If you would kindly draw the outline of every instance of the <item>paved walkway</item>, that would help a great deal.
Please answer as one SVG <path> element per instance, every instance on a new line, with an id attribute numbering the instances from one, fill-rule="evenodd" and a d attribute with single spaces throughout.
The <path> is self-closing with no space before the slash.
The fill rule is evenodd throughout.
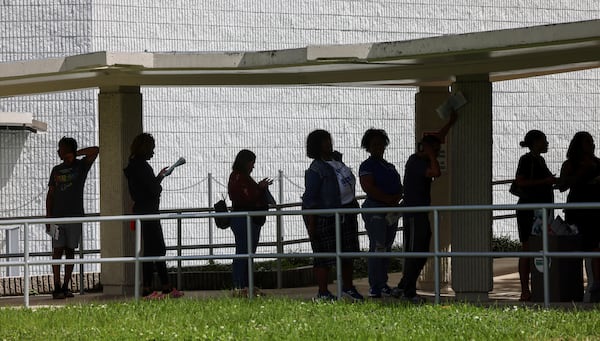
<path id="1" fill-rule="evenodd" d="M 518 301 L 520 293 L 519 277 L 517 271 L 517 259 L 513 258 L 494 259 L 494 286 L 493 291 L 489 293 L 489 304 L 507 305 L 524 304 L 531 305 L 535 303 L 523 303 Z M 114 301 L 131 300 L 131 297 L 115 296 L 108 296 L 101 293 L 87 293 L 83 295 L 75 294 L 75 297 L 64 300 L 53 300 L 51 295 L 44 295 L 30 296 L 30 306 L 34 307 L 51 306 L 60 306 L 68 304 L 81 304 Z M 276 289 L 263 289 L 264 294 L 275 297 L 284 297 L 310 300 L 316 293 L 318 288 L 314 287 Z M 214 291 L 185 291 L 185 297 L 196 299 L 230 296 L 230 291 Z M 24 306 L 24 299 L 21 295 L 17 297 L 0 297 L 0 306 Z M 368 282 L 367 278 L 355 279 L 355 287 L 366 296 L 368 292 Z M 398 283 L 402 273 L 390 273 L 389 278 L 390 285 Z M 442 295 L 442 300 L 445 301 L 454 299 L 454 293 L 450 290 L 446 290 Z M 419 291 L 429 302 L 433 302 L 434 292 Z M 330 284 L 330 288 L 334 293 L 336 290 L 335 284 Z M 392 302 L 397 299 L 387 298 L 382 301 Z M 573 306 L 572 303 L 565 304 L 558 304 L 558 306 Z"/>

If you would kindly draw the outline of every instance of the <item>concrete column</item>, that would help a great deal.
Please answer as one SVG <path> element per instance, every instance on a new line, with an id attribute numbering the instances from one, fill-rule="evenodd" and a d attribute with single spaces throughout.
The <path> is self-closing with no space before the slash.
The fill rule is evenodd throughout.
<path id="1" fill-rule="evenodd" d="M 483 205 L 492 204 L 492 86 L 487 75 L 476 75 L 459 77 L 452 85 L 452 91 L 461 91 L 469 102 L 459 110 L 459 117 L 450 136 L 452 161 L 450 165 L 450 176 L 452 185 L 451 198 L 452 205 Z M 477 301 L 484 301 L 488 299 L 488 292 L 492 290 L 493 284 L 492 259 L 484 257 L 472 258 L 452 258 L 452 286 L 458 300 Z M 491 251 L 492 211 L 464 211 L 452 213 L 452 251 Z"/>
<path id="2" fill-rule="evenodd" d="M 100 211 L 102 215 L 120 215 L 131 212 L 132 203 L 128 192 L 127 183 L 123 170 L 128 161 L 130 144 L 135 136 L 142 132 L 142 97 L 139 87 L 107 87 L 101 89 L 98 97 L 99 109 L 99 137 L 101 154 L 100 173 Z M 128 222 L 102 222 L 100 231 L 101 241 L 101 257 L 121 257 L 134 255 L 134 233 L 130 230 Z M 134 263 L 110 263 L 102 265 L 101 280 L 104 294 L 111 295 L 132 295 L 134 288 Z"/>
<path id="3" fill-rule="evenodd" d="M 449 87 L 421 87 L 415 97 L 415 151 L 417 144 L 425 134 L 438 131 L 446 122 L 439 117 L 435 109 L 447 99 L 449 95 Z M 447 154 L 449 143 L 448 138 L 443 144 L 439 159 L 442 170 L 442 176 L 436 179 L 432 184 L 431 190 L 432 200 L 432 205 L 450 205 L 450 179 L 447 175 L 447 167 L 450 155 Z M 442 213 L 439 215 L 440 229 L 440 251 L 448 251 L 450 246 L 450 213 Z M 434 265 L 433 258 L 430 258 L 426 264 L 423 270 L 418 287 L 423 290 L 434 290 Z M 442 289 L 449 283 L 450 277 L 449 267 L 450 263 L 448 259 L 442 259 L 440 265 L 440 276 Z M 430 218 L 432 233 L 434 228 L 433 223 L 435 222 L 431 213 Z M 434 251 L 434 239 L 432 236 L 430 250 Z"/>

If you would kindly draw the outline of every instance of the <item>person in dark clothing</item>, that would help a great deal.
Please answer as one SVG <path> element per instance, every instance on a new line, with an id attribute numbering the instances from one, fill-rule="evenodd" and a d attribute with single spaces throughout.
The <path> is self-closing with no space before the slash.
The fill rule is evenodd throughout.
<path id="1" fill-rule="evenodd" d="M 156 177 L 154 171 L 147 161 L 154 156 L 155 141 L 152 135 L 143 133 L 135 137 L 130 148 L 131 152 L 128 165 L 124 170 L 125 175 L 128 181 L 128 186 L 131 198 L 134 202 L 133 213 L 138 215 L 145 214 L 158 214 L 162 189 L 161 183 L 165 176 L 166 168 L 162 169 Z M 177 298 L 183 296 L 182 292 L 172 287 L 169 280 L 165 261 L 154 261 L 142 263 L 143 281 L 142 295 L 148 299 L 159 299 L 165 297 Z M 159 220 L 141 220 L 141 228 L 143 257 L 160 256 L 166 256 L 166 248 L 161 225 Z M 153 275 L 155 269 L 157 270 L 162 287 L 162 292 L 151 290 Z"/>
<path id="2" fill-rule="evenodd" d="M 576 133 L 570 143 L 567 153 L 567 159 L 561 166 L 559 189 L 563 191 L 570 190 L 567 199 L 567 203 L 600 202 L 600 159 L 595 156 L 595 146 L 593 138 L 588 132 L 581 131 Z M 600 209 L 567 209 L 565 213 L 565 219 L 567 223 L 576 225 L 582 237 L 584 251 L 600 252 Z M 593 278 L 592 285 L 588 288 L 592 302 L 600 302 L 600 258 L 592 258 L 592 267 Z"/>
<path id="3" fill-rule="evenodd" d="M 359 172 L 361 186 L 367 196 L 363 204 L 362 208 L 387 207 L 397 207 L 402 197 L 402 187 L 400 175 L 394 166 L 383 158 L 385 150 L 390 141 L 385 130 L 371 128 L 366 131 L 362 138 L 361 145 L 371 156 L 360 165 Z M 390 252 L 397 233 L 399 213 L 363 213 L 362 215 L 369 240 L 369 252 Z M 373 298 L 378 298 L 391 295 L 391 289 L 387 283 L 390 258 L 368 258 L 369 296 Z"/>
<path id="4" fill-rule="evenodd" d="M 52 169 L 48 186 L 48 191 L 46 199 L 46 217 L 84 217 L 83 196 L 84 185 L 89 171 L 99 153 L 99 148 L 95 146 L 77 150 L 77 143 L 75 139 L 67 137 L 62 137 L 58 144 L 58 155 L 63 162 Z M 52 259 L 60 259 L 65 254 L 66 259 L 74 259 L 74 250 L 78 247 L 82 232 L 82 223 L 62 224 L 58 226 L 58 233 L 54 233 L 52 240 L 53 253 Z M 74 297 L 69 288 L 74 264 L 65 264 L 65 270 L 63 284 L 60 284 L 60 265 L 53 265 L 54 288 L 53 299 L 63 299 L 67 297 Z M 46 224 L 46 230 L 50 233 L 52 225 Z M 77 159 L 77 156 L 85 156 L 81 159 Z"/>
<path id="5" fill-rule="evenodd" d="M 359 208 L 355 195 L 355 188 L 356 180 L 350 168 L 341 161 L 341 154 L 333 151 L 332 139 L 330 133 L 324 130 L 318 129 L 308 135 L 306 143 L 307 156 L 313 160 L 305 173 L 305 191 L 302 197 L 302 209 Z M 314 253 L 336 252 L 335 214 L 321 214 L 319 215 L 310 215 L 303 217 Z M 359 252 L 357 213 L 340 214 L 342 252 Z M 335 258 L 314 258 L 314 273 L 318 286 L 318 293 L 314 300 L 335 300 L 336 298 L 328 289 L 328 276 L 331 265 L 337 264 Z M 363 301 L 363 297 L 356 289 L 353 283 L 353 258 L 342 258 L 342 291 L 341 296 L 352 301 Z"/>
<path id="6" fill-rule="evenodd" d="M 256 156 L 252 151 L 244 149 L 239 152 L 236 156 L 228 182 L 228 193 L 232 203 L 233 211 L 262 211 L 268 209 L 267 195 L 268 187 L 273 183 L 273 179 L 265 178 L 257 183 L 250 175 L 254 168 Z M 237 258 L 233 260 L 232 270 L 233 288 L 233 296 L 247 297 L 248 293 L 249 280 L 248 273 L 248 259 Z M 245 216 L 239 216 L 231 218 L 231 227 L 234 234 L 236 247 L 236 254 L 248 254 L 248 239 L 247 220 Z M 260 236 L 260 231 L 266 220 L 265 216 L 252 217 L 251 236 L 251 241 L 252 253 L 256 252 Z"/>
<path id="7" fill-rule="evenodd" d="M 557 183 L 557 179 L 548 168 L 544 158 L 540 155 L 548 151 L 548 142 L 545 134 L 538 130 L 530 130 L 525 136 L 519 146 L 529 148 L 530 151 L 522 156 L 519 161 L 516 173 L 515 182 L 518 187 L 522 189 L 523 195 L 518 199 L 518 204 L 541 203 L 554 203 L 553 185 Z M 519 237 L 523 251 L 529 251 L 529 237 L 532 231 L 532 227 L 534 220 L 534 210 L 516 210 Z M 520 301 L 529 301 L 531 298 L 531 292 L 529 287 L 530 265 L 530 258 L 520 258 L 518 264 L 521 287 L 521 292 Z"/>
<path id="8" fill-rule="evenodd" d="M 431 187 L 432 179 L 442 176 L 438 158 L 442 142 L 457 118 L 457 114 L 453 111 L 448 122 L 434 135 L 426 135 L 422 139 L 417 152 L 409 157 L 405 165 L 404 184 L 404 205 L 408 207 L 431 206 Z M 404 228 L 404 243 L 406 252 L 428 252 L 431 235 L 431 228 L 427 212 L 407 212 L 403 214 Z M 401 298 L 410 302 L 419 303 L 424 300 L 416 293 L 416 284 L 419 276 L 428 258 L 406 258 L 403 271 L 403 276 L 398 286 L 392 289 L 392 296 Z"/>

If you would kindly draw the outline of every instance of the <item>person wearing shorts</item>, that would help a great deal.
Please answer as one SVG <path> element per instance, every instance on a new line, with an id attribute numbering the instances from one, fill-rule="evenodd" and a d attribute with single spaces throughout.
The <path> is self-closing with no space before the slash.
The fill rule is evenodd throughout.
<path id="1" fill-rule="evenodd" d="M 341 161 L 340 154 L 333 151 L 331 135 L 326 130 L 315 130 L 308 135 L 307 142 L 307 156 L 314 160 L 305 173 L 305 191 L 302 197 L 302 209 L 359 208 L 358 203 L 355 197 L 355 188 L 356 180 L 350 169 Z M 322 215 L 309 215 L 304 217 L 312 248 L 315 253 L 336 252 L 335 215 L 331 214 Z M 340 214 L 342 252 L 359 252 L 357 214 Z M 326 258 L 314 257 L 314 273 L 319 288 L 316 298 L 318 300 L 335 300 L 335 296 L 328 290 L 328 278 L 330 267 L 336 263 L 335 258 Z M 347 258 L 342 258 L 342 296 L 352 301 L 362 301 L 363 297 L 356 289 L 353 284 L 353 259 Z"/>
<path id="2" fill-rule="evenodd" d="M 68 137 L 62 137 L 58 144 L 58 155 L 63 162 L 52 169 L 48 186 L 49 187 L 46 199 L 46 216 L 54 218 L 59 217 L 84 217 L 83 198 L 84 185 L 87 175 L 99 152 L 98 146 L 83 148 L 78 151 L 76 139 Z M 59 231 L 52 236 L 52 246 L 53 250 L 52 259 L 61 259 L 64 253 L 66 259 L 74 259 L 74 249 L 79 247 L 82 231 L 82 223 L 62 224 L 55 227 Z M 62 286 L 60 280 L 60 264 L 52 265 L 54 281 L 53 299 L 61 299 L 74 296 L 69 288 L 74 264 L 65 264 L 64 278 Z M 46 228 L 49 233 L 51 226 L 47 223 Z M 84 156 L 79 160 L 77 156 Z"/>

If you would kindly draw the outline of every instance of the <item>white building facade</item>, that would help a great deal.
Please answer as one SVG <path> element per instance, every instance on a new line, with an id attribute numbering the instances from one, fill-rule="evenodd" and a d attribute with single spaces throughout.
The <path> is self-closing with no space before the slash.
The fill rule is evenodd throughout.
<path id="1" fill-rule="evenodd" d="M 171 1 L 167 2 L 131 0 L 95 1 L 9 1 L 0 3 L 0 62 L 56 57 L 104 50 L 130 52 L 153 51 L 244 51 L 292 48 L 323 44 L 342 44 L 405 40 L 443 35 L 595 19 L 600 18 L 600 2 L 589 0 L 575 3 L 557 0 L 541 1 L 352 1 L 281 0 L 277 1 Z M 332 132 L 335 148 L 344 154 L 344 161 L 356 171 L 368 154 L 359 147 L 363 132 L 370 127 L 385 128 L 392 140 L 385 157 L 402 172 L 405 161 L 414 150 L 414 88 L 379 88 L 279 87 L 251 88 L 144 88 L 144 130 L 153 134 L 157 141 L 156 155 L 151 163 L 157 171 L 183 155 L 188 162 L 163 182 L 162 209 L 208 207 L 208 174 L 212 173 L 212 202 L 226 194 L 226 182 L 235 154 L 244 147 L 258 154 L 254 178 L 272 177 L 278 179 L 280 169 L 283 174 L 283 202 L 298 202 L 303 191 L 303 174 L 309 163 L 304 147 L 306 135 L 318 127 Z M 585 130 L 599 137 L 600 71 L 596 70 L 493 83 L 494 180 L 513 178 L 519 156 L 525 153 L 518 144 L 529 129 L 540 129 L 548 135 L 550 146 L 546 159 L 551 171 L 558 173 L 571 137 L 576 131 Z M 97 89 L 0 99 L 0 111 L 33 113 L 35 119 L 48 123 L 48 132 L 36 134 L 23 131 L 0 131 L 0 217 L 36 216 L 45 214 L 45 198 L 50 170 L 59 160 L 56 153 L 58 140 L 63 136 L 74 136 L 82 147 L 98 144 Z M 209 242 L 207 221 L 191 221 L 184 224 L 184 244 L 205 244 Z M 98 164 L 89 174 L 85 194 L 85 208 L 88 213 L 99 212 Z M 291 218 L 284 222 L 284 239 L 305 238 L 306 234 L 300 220 Z M 9 243 L 22 253 L 22 230 L 0 235 L 0 252 L 4 253 Z M 98 224 L 86 224 L 84 248 L 100 249 Z M 50 251 L 50 242 L 39 225 L 33 232 L 35 251 Z M 517 238 L 515 221 L 495 222 L 495 234 Z M 494 203 L 514 203 L 507 186 L 495 186 Z M 214 243 L 231 242 L 233 236 L 229 230 L 214 230 Z M 176 243 L 173 222 L 164 222 L 168 246 Z M 265 242 L 274 240 L 274 219 L 270 218 L 263 234 Z M 307 250 L 307 244 L 286 248 L 289 252 Z M 556 202 L 564 201 L 564 195 L 557 195 Z M 42 267 L 36 272 L 45 273 L 51 270 Z M 0 266 L 0 276 L 8 270 Z"/>

